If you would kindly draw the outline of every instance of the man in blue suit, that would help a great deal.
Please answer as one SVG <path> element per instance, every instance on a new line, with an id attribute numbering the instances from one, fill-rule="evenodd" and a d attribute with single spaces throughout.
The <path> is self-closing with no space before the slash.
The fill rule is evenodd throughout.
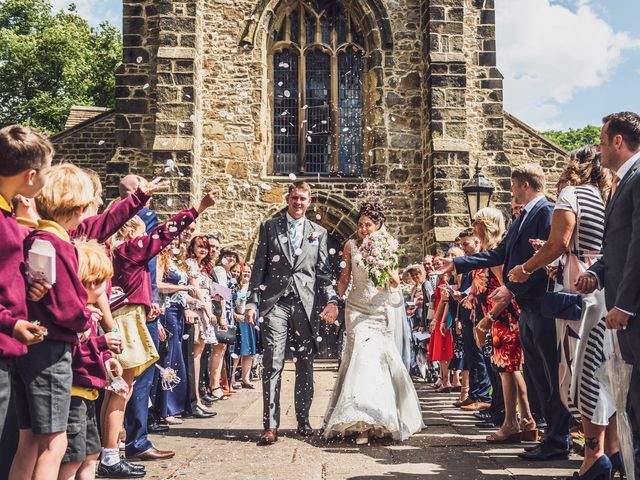
<path id="1" fill-rule="evenodd" d="M 496 290 L 491 297 L 498 303 L 508 303 L 514 296 L 521 307 L 520 326 L 520 336 L 526 361 L 535 391 L 529 395 L 537 395 L 548 425 L 543 441 L 533 449 L 521 453 L 519 457 L 531 460 L 547 460 L 568 457 L 571 443 L 568 428 L 570 415 L 560 399 L 558 376 L 559 358 L 556 340 L 555 319 L 543 317 L 539 309 L 548 285 L 545 270 L 534 272 L 525 283 L 513 283 L 508 281 L 508 273 L 514 266 L 521 265 L 535 253 L 529 239 L 547 239 L 550 232 L 551 222 L 554 205 L 544 197 L 545 174 L 538 164 L 525 164 L 513 169 L 511 177 L 511 190 L 516 204 L 524 205 L 519 218 L 514 222 L 501 243 L 494 249 L 474 255 L 452 259 L 437 259 L 441 270 L 463 273 L 478 269 L 504 265 L 504 285 Z"/>

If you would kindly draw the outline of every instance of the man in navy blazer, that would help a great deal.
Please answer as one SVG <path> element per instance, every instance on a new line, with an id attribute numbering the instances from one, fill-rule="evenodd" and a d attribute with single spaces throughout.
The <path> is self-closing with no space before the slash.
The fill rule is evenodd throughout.
<path id="1" fill-rule="evenodd" d="M 570 416 L 560 397 L 558 377 L 559 357 L 556 341 L 555 319 L 544 317 L 540 311 L 543 296 L 547 289 L 547 277 L 544 269 L 533 273 L 525 283 L 508 282 L 508 273 L 514 266 L 522 264 L 535 253 L 529 239 L 548 239 L 554 205 L 544 197 L 545 174 L 538 164 L 525 164 L 513 169 L 511 177 L 511 190 L 516 204 L 524 205 L 519 218 L 515 220 L 501 243 L 494 249 L 470 256 L 437 260 L 441 271 L 455 271 L 459 273 L 496 266 L 504 265 L 504 285 L 496 290 L 491 296 L 497 303 L 508 302 L 515 296 L 521 310 L 520 323 L 520 336 L 525 358 L 534 390 L 529 395 L 537 395 L 548 425 L 544 439 L 535 449 L 521 453 L 519 457 L 531 460 L 545 460 L 568 457 L 571 442 L 568 430 Z"/>

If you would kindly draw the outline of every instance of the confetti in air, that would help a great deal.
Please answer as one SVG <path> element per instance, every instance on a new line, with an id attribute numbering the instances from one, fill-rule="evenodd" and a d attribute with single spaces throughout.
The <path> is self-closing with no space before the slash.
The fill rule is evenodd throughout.
<path id="1" fill-rule="evenodd" d="M 268 184 L 264 183 L 261 183 L 260 186 L 261 189 L 266 190 L 266 191 L 271 190 L 272 187 Z"/>
<path id="2" fill-rule="evenodd" d="M 233 185 L 229 185 L 227 189 L 227 191 L 232 193 L 236 190 L 235 189 Z"/>
<path id="3" fill-rule="evenodd" d="M 306 110 L 308 107 L 309 106 L 305 104 L 302 108 L 304 110 Z"/>
<path id="4" fill-rule="evenodd" d="M 149 84 L 147 83 L 143 85 L 143 89 L 145 90 L 149 88 Z"/>
<path id="5" fill-rule="evenodd" d="M 174 255 L 179 255 L 181 251 L 179 248 L 174 248 L 173 247 L 172 252 Z"/>
<path id="6" fill-rule="evenodd" d="M 259 288 L 261 291 L 265 291 L 267 287 L 266 285 L 262 284 L 259 287 Z"/>
<path id="7" fill-rule="evenodd" d="M 317 219 L 315 220 L 321 220 L 322 218 L 321 214 L 317 214 L 315 218 Z"/>
<path id="8" fill-rule="evenodd" d="M 259 323 L 263 323 L 264 321 L 264 317 L 259 317 L 258 320 Z"/>
<path id="9" fill-rule="evenodd" d="M 293 181 L 294 181 L 298 178 L 297 177 L 294 173 L 290 173 L 289 175 L 289 179 Z"/>
<path id="10" fill-rule="evenodd" d="M 143 57 L 142 56 L 138 56 L 136 59 L 136 61 L 139 65 L 143 60 Z"/>
<path id="11" fill-rule="evenodd" d="M 272 261 L 275 263 L 279 262 L 281 257 L 279 255 L 275 255 L 272 257 Z"/>
<path id="12" fill-rule="evenodd" d="M 340 265 L 341 268 L 345 268 L 347 264 L 346 263 L 345 261 L 341 261 L 339 265 Z"/>
<path id="13" fill-rule="evenodd" d="M 284 97 L 289 98 L 291 95 L 290 91 L 288 90 L 283 91 Z"/>
<path id="14" fill-rule="evenodd" d="M 139 240 L 137 243 L 137 244 L 139 248 L 143 248 L 144 244 L 142 240 Z"/>
<path id="15" fill-rule="evenodd" d="M 295 255 L 298 256 L 302 254 L 302 250 L 301 248 L 297 248 L 294 252 Z"/>
<path id="16" fill-rule="evenodd" d="M 316 339 L 317 342 L 322 342 L 323 338 L 320 336 L 319 335 Z"/>
<path id="17" fill-rule="evenodd" d="M 284 68 L 289 68 L 289 64 L 285 62 L 280 62 L 279 65 L 279 67 Z"/>
<path id="18" fill-rule="evenodd" d="M 152 237 L 153 240 L 158 239 L 160 238 L 158 234 L 153 234 Z"/>
<path id="19" fill-rule="evenodd" d="M 98 145 L 104 145 L 105 141 L 104 140 L 100 140 L 98 143 Z"/>
<path id="20" fill-rule="evenodd" d="M 336 250 L 334 248 L 330 248 L 329 250 L 329 254 L 334 255 L 336 254 Z"/>

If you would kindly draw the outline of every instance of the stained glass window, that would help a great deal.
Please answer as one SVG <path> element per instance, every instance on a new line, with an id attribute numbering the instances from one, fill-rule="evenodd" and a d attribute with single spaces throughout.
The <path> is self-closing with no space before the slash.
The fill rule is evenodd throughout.
<path id="1" fill-rule="evenodd" d="M 322 0 L 300 1 L 279 14 L 276 24 L 280 26 L 273 36 L 272 56 L 273 68 L 273 175 L 302 174 L 360 176 L 363 170 L 363 104 L 362 83 L 365 68 L 364 37 L 355 19 L 340 1 Z"/>

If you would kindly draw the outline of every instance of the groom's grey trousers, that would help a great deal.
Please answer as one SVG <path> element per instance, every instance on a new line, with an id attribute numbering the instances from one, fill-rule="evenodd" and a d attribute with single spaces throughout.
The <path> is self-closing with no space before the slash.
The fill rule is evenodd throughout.
<path id="1" fill-rule="evenodd" d="M 278 428 L 280 423 L 280 406 L 281 376 L 284 365 L 286 350 L 287 338 L 290 339 L 290 347 L 293 351 L 296 366 L 295 387 L 295 405 L 296 417 L 299 424 L 307 421 L 313 397 L 313 362 L 315 341 L 310 324 L 299 297 L 295 292 L 285 296 L 281 297 L 265 317 L 261 327 L 262 342 L 264 351 L 263 362 L 263 375 L 262 379 L 264 408 L 263 421 L 265 429 Z"/>

